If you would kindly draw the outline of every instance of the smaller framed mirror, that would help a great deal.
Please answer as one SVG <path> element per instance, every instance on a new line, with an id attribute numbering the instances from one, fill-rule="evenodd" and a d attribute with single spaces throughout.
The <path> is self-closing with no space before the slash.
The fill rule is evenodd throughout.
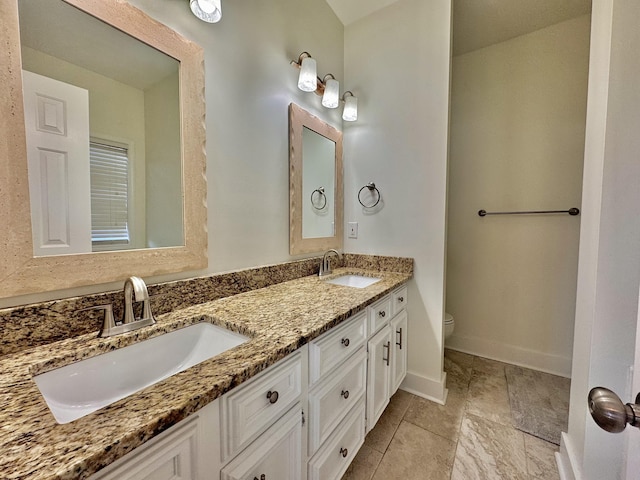
<path id="1" fill-rule="evenodd" d="M 341 249 L 343 245 L 343 195 L 342 132 L 293 103 L 289 105 L 290 145 L 290 254 L 294 255 L 298 254 L 320 252 L 333 248 Z"/>

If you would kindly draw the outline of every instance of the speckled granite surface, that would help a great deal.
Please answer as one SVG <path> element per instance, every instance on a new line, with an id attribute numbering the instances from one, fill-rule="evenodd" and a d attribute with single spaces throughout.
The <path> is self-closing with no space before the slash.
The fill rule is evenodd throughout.
<path id="1" fill-rule="evenodd" d="M 316 276 L 303 277 L 192 306 L 157 316 L 157 325 L 107 339 L 98 339 L 94 332 L 42 346 L 31 347 L 0 358 L 0 476 L 9 479 L 78 479 L 85 478 L 186 417 L 319 335 L 407 281 L 412 272 L 370 271 L 348 267 L 336 270 L 336 275 L 347 272 L 378 276 L 383 280 L 363 289 L 358 289 L 328 284 Z M 199 321 L 208 321 L 248 335 L 251 340 L 225 353 L 182 372 L 85 417 L 65 425 L 57 424 L 32 380 L 32 376 L 62 365 Z M 372 261 L 380 265 L 379 257 L 371 257 Z"/>
<path id="2" fill-rule="evenodd" d="M 112 303 L 115 319 L 122 317 L 123 296 L 122 291 L 69 298 L 0 310 L 0 356 L 18 352 L 24 349 L 98 331 L 102 323 L 102 312 L 80 310 L 92 306 Z M 249 291 L 313 274 L 318 272 L 320 256 L 296 261 L 159 284 L 149 285 L 152 311 L 157 315 Z M 406 258 L 351 254 L 344 254 L 342 266 L 381 271 L 411 273 L 413 268 L 412 259 Z"/>

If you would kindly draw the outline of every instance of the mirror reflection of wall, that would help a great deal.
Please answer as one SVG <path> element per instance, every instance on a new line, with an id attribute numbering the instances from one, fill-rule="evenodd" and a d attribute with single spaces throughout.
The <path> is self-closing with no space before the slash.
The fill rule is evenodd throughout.
<path id="1" fill-rule="evenodd" d="M 38 75 L 25 74 L 25 115 L 34 237 L 35 256 L 184 245 L 183 224 L 179 90 L 179 62 L 60 0 L 20 0 L 19 5 L 22 59 L 23 69 Z M 82 91 L 87 91 L 88 128 L 75 127 L 77 120 L 70 117 L 74 111 L 68 98 L 56 98 L 59 84 L 76 87 L 68 90 L 73 102 L 82 102 Z M 49 131 L 50 139 L 42 137 L 43 129 L 37 126 L 38 118 L 42 125 L 60 125 L 60 131 Z M 61 137 L 75 141 L 75 150 L 68 150 L 60 141 Z M 27 78 L 33 78 L 32 97 L 28 99 Z"/>
<path id="2" fill-rule="evenodd" d="M 335 235 L 334 213 L 335 209 L 335 142 L 304 126 L 303 131 L 303 174 L 302 189 L 303 207 L 302 238 L 308 238 L 331 237 Z"/>

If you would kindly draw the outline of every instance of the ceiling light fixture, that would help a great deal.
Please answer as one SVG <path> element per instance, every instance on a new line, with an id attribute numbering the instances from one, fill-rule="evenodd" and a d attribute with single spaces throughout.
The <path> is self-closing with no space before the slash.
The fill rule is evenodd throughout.
<path id="1" fill-rule="evenodd" d="M 214 23 L 219 22 L 222 16 L 221 9 L 221 0 L 190 0 L 190 7 L 193 14 L 199 19 L 209 23 Z"/>

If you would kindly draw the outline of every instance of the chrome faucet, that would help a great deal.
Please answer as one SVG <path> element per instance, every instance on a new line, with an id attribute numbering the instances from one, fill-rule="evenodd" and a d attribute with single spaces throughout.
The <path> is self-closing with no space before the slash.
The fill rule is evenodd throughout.
<path id="1" fill-rule="evenodd" d="M 342 255 L 336 249 L 331 249 L 324 253 L 320 266 L 319 273 L 318 275 L 321 276 L 328 275 L 332 273 L 332 269 L 331 268 L 329 255 L 333 253 L 337 255 L 339 259 L 342 259 Z"/>
<path id="2" fill-rule="evenodd" d="M 94 306 L 83 310 L 101 309 L 105 311 L 104 321 L 98 337 L 108 337 L 135 330 L 147 326 L 155 324 L 156 322 L 151 312 L 149 297 L 147 287 L 144 281 L 140 277 L 132 276 L 125 281 L 124 288 L 124 310 L 123 319 L 120 323 L 114 321 L 111 304 Z M 143 302 L 142 311 L 142 316 L 136 319 L 133 307 L 133 300 L 136 302 Z"/>

